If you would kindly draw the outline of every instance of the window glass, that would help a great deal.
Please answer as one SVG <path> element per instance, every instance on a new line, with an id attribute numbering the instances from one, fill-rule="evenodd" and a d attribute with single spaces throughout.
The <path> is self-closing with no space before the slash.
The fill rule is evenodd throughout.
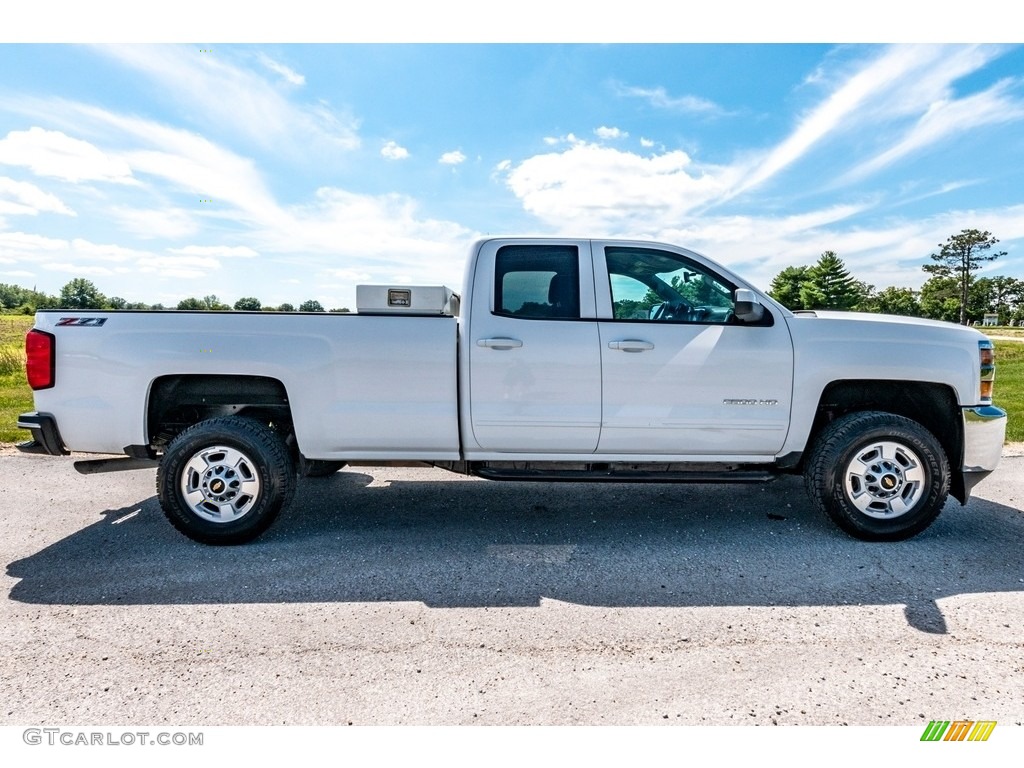
<path id="1" fill-rule="evenodd" d="M 735 286 L 698 264 L 680 255 L 659 250 L 635 248 L 606 248 L 606 261 L 609 274 L 614 318 L 620 320 L 644 320 L 662 322 L 682 322 L 708 324 L 732 322 L 734 306 L 733 293 Z"/>
<path id="2" fill-rule="evenodd" d="M 513 245 L 500 248 L 496 255 L 495 280 L 495 313 L 515 317 L 557 319 L 578 319 L 580 315 L 579 268 L 578 250 L 575 246 Z"/>

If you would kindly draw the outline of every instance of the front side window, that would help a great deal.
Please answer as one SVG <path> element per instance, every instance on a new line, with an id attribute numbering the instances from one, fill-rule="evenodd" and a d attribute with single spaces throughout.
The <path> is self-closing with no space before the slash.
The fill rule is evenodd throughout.
<path id="1" fill-rule="evenodd" d="M 635 320 L 711 324 L 725 324 L 733 321 L 734 300 L 733 293 L 735 287 L 700 265 L 680 255 L 658 250 L 638 248 L 607 248 L 605 253 L 609 277 L 614 319 L 620 320 Z"/>
<path id="2" fill-rule="evenodd" d="M 495 314 L 522 318 L 545 319 L 578 319 L 580 314 L 579 265 L 578 249 L 574 246 L 534 245 L 513 245 L 500 248 L 496 254 L 495 273 Z"/>

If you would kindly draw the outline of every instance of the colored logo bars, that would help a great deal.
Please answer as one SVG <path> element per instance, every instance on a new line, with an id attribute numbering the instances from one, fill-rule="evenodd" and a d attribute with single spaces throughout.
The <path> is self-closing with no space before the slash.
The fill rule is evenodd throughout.
<path id="1" fill-rule="evenodd" d="M 996 725 L 996 721 L 930 721 L 921 737 L 920 741 L 987 741 Z"/>

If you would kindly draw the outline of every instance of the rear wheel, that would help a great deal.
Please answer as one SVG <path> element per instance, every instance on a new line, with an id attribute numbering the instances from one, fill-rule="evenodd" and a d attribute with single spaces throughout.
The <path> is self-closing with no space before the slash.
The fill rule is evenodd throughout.
<path id="1" fill-rule="evenodd" d="M 894 541 L 910 538 L 928 527 L 940 513 L 948 497 L 950 472 L 946 455 L 933 435 L 918 423 L 904 417 L 882 412 L 861 412 L 841 417 L 827 426 L 819 436 L 809 458 L 805 472 L 805 484 L 813 503 L 841 528 L 854 537 L 869 541 Z"/>
<path id="2" fill-rule="evenodd" d="M 265 531 L 291 499 L 295 486 L 295 467 L 289 452 L 281 438 L 267 426 L 250 419 L 226 416 L 201 422 L 180 433 L 168 446 L 157 472 L 157 492 L 162 509 L 171 523 L 189 538 L 207 544 L 239 544 L 253 540 Z"/>

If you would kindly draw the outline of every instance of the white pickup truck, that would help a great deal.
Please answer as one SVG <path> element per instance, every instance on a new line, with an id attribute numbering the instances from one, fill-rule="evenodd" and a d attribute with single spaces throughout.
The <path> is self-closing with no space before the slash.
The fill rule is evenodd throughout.
<path id="1" fill-rule="evenodd" d="M 867 540 L 904 540 L 928 527 L 951 494 L 964 504 L 975 484 L 997 467 L 1007 414 L 992 405 L 993 345 L 976 330 L 944 323 L 876 315 L 824 312 L 792 313 L 727 269 L 686 248 L 639 241 L 494 238 L 478 241 L 471 250 L 461 297 L 442 287 L 358 286 L 358 315 L 45 310 L 25 342 L 36 410 L 17 422 L 33 434 L 22 450 L 59 455 L 73 451 L 123 455 L 77 462 L 80 471 L 92 472 L 157 465 L 157 494 L 169 521 L 185 535 L 210 544 L 246 543 L 262 533 L 292 498 L 297 476 L 324 475 L 348 463 L 420 462 L 486 478 L 506 480 L 637 482 L 760 482 L 784 473 L 803 473 L 811 500 L 848 534 Z"/>

